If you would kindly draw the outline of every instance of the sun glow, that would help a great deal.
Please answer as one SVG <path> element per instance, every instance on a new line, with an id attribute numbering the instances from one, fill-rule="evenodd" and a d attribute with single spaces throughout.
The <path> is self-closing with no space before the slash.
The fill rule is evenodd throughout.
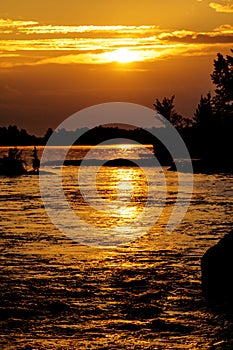
<path id="1" fill-rule="evenodd" d="M 130 50 L 126 48 L 121 48 L 119 49 L 118 49 L 108 53 L 106 53 L 106 57 L 108 61 L 113 62 L 124 63 L 128 63 L 136 61 L 141 61 L 140 55 L 139 52 Z"/>
<path id="2" fill-rule="evenodd" d="M 131 150 L 133 145 L 131 144 L 120 144 L 116 146 L 118 147 L 116 148 L 120 148 L 119 149 L 124 151 Z"/>
<path id="3" fill-rule="evenodd" d="M 199 56 L 214 55 L 219 48 L 220 42 L 223 51 L 232 46 L 232 42 L 233 26 L 229 24 L 223 24 L 216 28 L 210 31 L 193 31 L 184 29 L 170 30 L 165 30 L 153 25 L 130 26 L 124 25 L 116 25 L 112 26 L 100 25 L 66 25 L 44 24 L 34 21 L 8 19 L 0 18 L 0 69 L 11 68 L 19 66 L 26 66 L 55 64 L 68 65 L 81 64 L 90 65 L 118 63 L 118 68 L 124 70 L 144 70 L 148 68 L 131 64 L 134 62 L 154 62 L 158 59 L 164 59 L 179 56 L 189 57 L 194 55 Z M 225 6 L 224 9 L 228 11 L 230 7 Z M 223 10 L 219 8 L 215 11 Z"/>

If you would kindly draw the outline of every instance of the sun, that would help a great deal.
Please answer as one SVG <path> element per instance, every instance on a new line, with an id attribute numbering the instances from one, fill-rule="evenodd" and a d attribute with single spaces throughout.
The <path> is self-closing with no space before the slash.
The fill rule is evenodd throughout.
<path id="1" fill-rule="evenodd" d="M 106 53 L 106 57 L 110 62 L 127 63 L 133 62 L 136 61 L 140 61 L 139 53 L 135 51 L 130 50 L 126 48 L 122 48 L 118 49 L 108 53 Z"/>

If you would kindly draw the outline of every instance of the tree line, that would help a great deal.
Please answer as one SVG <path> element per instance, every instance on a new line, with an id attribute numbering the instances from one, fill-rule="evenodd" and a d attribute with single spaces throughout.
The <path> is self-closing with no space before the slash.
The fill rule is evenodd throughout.
<path id="1" fill-rule="evenodd" d="M 44 136 L 40 137 L 34 135 L 30 135 L 25 129 L 20 129 L 15 125 L 9 125 L 8 127 L 2 126 L 4 127 L 0 127 L 0 146 L 22 146 L 41 145 L 45 145 L 49 138 L 53 132 L 52 128 L 48 128 Z"/>
<path id="2" fill-rule="evenodd" d="M 214 168 L 233 171 L 233 159 L 232 155 L 233 147 L 233 57 L 229 55 L 224 56 L 220 53 L 218 53 L 213 65 L 213 71 L 210 77 L 215 87 L 213 97 L 209 91 L 205 96 L 201 96 L 192 120 L 183 117 L 176 112 L 174 102 L 175 95 L 170 98 L 165 97 L 162 101 L 156 100 L 154 104 L 155 109 L 171 122 L 179 131 L 186 144 L 192 158 L 197 158 L 202 160 L 206 168 Z"/>

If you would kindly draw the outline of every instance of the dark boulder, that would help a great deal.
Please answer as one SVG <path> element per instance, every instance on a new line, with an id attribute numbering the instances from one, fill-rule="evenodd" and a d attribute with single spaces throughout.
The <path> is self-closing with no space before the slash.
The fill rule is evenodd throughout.
<path id="1" fill-rule="evenodd" d="M 202 288 L 204 295 L 208 301 L 218 304 L 233 304 L 233 229 L 229 234 L 225 235 L 217 244 L 208 249 L 202 258 L 201 264 L 202 276 Z"/>

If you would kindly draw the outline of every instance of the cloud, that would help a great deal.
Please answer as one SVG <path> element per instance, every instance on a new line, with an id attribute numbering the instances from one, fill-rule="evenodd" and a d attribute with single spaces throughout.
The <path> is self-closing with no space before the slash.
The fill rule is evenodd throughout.
<path id="1" fill-rule="evenodd" d="M 213 9 L 217 12 L 224 13 L 233 13 L 233 6 L 232 1 L 221 1 L 221 3 L 217 2 L 211 2 L 209 3 L 209 7 Z"/>
<path id="2" fill-rule="evenodd" d="M 139 62 L 152 62 L 158 59 L 164 59 L 175 56 L 206 55 L 222 48 L 226 49 L 231 48 L 233 36 L 233 26 L 229 24 L 224 24 L 210 31 L 174 30 L 164 30 L 154 25 L 138 26 L 95 26 L 91 25 L 81 26 L 67 26 L 45 25 L 32 21 L 16 21 L 9 19 L 0 19 L 0 31 L 2 31 L 0 46 L 0 67 L 9 68 L 22 65 L 69 64 L 106 64 L 114 62 L 114 58 L 121 48 L 128 52 L 129 57 L 133 57 L 132 61 Z M 121 60 L 127 62 L 127 58 Z"/>
<path id="3" fill-rule="evenodd" d="M 233 32 L 233 25 L 228 24 L 224 24 L 214 29 L 214 31 L 220 32 L 223 33 L 227 33 L 232 34 Z"/>
<path id="4" fill-rule="evenodd" d="M 101 26 L 89 25 L 80 25 L 76 26 L 72 25 L 42 25 L 37 22 L 33 21 L 17 21 L 9 19 L 0 19 L 0 31 L 4 32 L 5 34 L 9 33 L 13 33 L 16 28 L 17 30 L 17 35 L 24 34 L 28 36 L 31 35 L 45 35 L 43 34 L 52 35 L 60 34 L 63 35 L 70 34 L 74 34 L 79 37 L 82 37 L 104 35 L 107 33 L 111 36 L 112 32 L 114 36 L 131 35 L 143 35 L 154 30 L 158 30 L 158 27 L 151 25 L 143 25 L 139 26 L 127 25 L 105 25 Z"/>
<path id="5" fill-rule="evenodd" d="M 233 27 L 230 25 L 226 24 L 214 29 L 213 31 L 205 32 L 200 32 L 181 30 L 182 31 L 165 32 L 159 35 L 158 37 L 164 41 L 172 42 L 187 43 L 197 43 L 195 44 L 202 43 L 232 43 L 233 37 Z"/>
<path id="6" fill-rule="evenodd" d="M 7 29 L 9 31 L 10 31 L 14 28 L 18 28 L 17 29 L 25 27 L 30 27 L 36 25 L 38 25 L 38 22 L 34 21 L 24 21 L 18 20 L 6 19 L 0 18 L 0 28 Z"/>

